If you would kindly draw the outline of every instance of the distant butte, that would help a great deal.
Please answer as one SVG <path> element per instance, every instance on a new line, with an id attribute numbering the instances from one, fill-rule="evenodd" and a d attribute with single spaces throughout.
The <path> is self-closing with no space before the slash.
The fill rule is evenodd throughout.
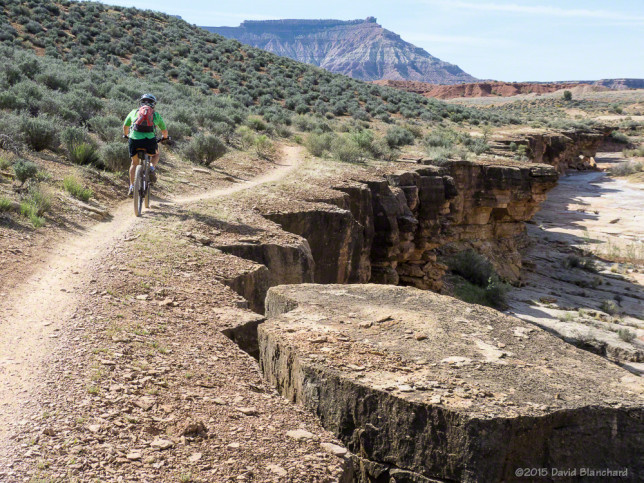
<path id="1" fill-rule="evenodd" d="M 380 26 L 373 16 L 362 20 L 291 20 L 245 21 L 238 27 L 202 27 L 207 30 L 280 55 L 324 68 L 330 71 L 366 81 L 383 80 L 405 80 L 444 84 L 456 84 L 478 80 L 455 65 L 445 62 L 433 56 L 423 49 L 405 41 L 397 34 Z"/>

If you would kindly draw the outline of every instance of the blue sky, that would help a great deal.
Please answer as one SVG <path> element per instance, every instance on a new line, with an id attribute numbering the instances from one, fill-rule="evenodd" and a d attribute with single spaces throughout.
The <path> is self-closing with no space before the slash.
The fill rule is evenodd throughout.
<path id="1" fill-rule="evenodd" d="M 382 26 L 399 34 L 403 39 L 423 48 L 435 56 L 457 65 L 477 78 L 521 81 L 587 80 L 627 77 L 644 78 L 644 0 L 567 0 L 452 0 L 357 0 L 351 1 L 327 0 L 322 2 L 238 0 L 234 1 L 190 0 L 108 0 L 103 3 L 158 10 L 181 16 L 190 23 L 211 26 L 235 26 L 247 19 L 314 18 L 356 19 L 374 15 Z"/>

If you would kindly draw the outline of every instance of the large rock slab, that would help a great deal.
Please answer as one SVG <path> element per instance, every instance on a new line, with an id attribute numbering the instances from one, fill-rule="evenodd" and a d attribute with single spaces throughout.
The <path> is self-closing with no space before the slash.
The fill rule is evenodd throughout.
<path id="1" fill-rule="evenodd" d="M 259 326 L 260 364 L 266 378 L 286 397 L 314 411 L 327 429 L 331 430 L 355 455 L 356 479 L 364 481 L 513 481 L 517 470 L 528 468 L 546 468 L 549 481 L 552 469 L 586 468 L 628 470 L 622 481 L 634 481 L 644 474 L 644 388 L 640 378 L 593 354 L 580 350 L 529 324 L 484 307 L 470 305 L 450 298 L 412 288 L 377 285 L 323 285 L 305 284 L 270 288 L 266 303 L 267 322 Z"/>

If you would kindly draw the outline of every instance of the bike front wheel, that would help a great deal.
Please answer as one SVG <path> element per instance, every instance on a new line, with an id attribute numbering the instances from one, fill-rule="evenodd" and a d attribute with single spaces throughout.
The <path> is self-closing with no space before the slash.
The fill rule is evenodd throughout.
<path id="1" fill-rule="evenodd" d="M 144 194 L 143 190 L 144 188 L 144 176 L 143 167 L 139 165 L 136 167 L 134 189 L 133 196 L 134 212 L 135 216 L 140 217 L 142 210 Z"/>
<path id="2" fill-rule="evenodd" d="M 150 164 L 146 163 L 145 176 L 145 195 L 144 199 L 145 203 L 145 209 L 149 209 L 150 187 L 149 179 L 150 181 L 149 165 Z"/>

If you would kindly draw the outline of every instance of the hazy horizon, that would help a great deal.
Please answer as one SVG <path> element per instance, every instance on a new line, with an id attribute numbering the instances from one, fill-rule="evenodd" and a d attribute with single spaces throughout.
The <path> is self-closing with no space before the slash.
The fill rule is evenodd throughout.
<path id="1" fill-rule="evenodd" d="M 591 80 L 610 78 L 644 78 L 644 3 L 633 0 L 616 0 L 609 11 L 600 0 L 570 1 L 563 6 L 557 1 L 492 1 L 488 2 L 429 0 L 403 0 L 395 5 L 381 1 L 366 2 L 362 0 L 348 4 L 332 0 L 318 6 L 289 0 L 276 5 L 254 0 L 241 0 L 234 2 L 220 2 L 214 7 L 204 0 L 187 1 L 179 5 L 168 0 L 115 0 L 102 3 L 156 10 L 181 17 L 188 22 L 200 26 L 237 26 L 245 20 L 296 19 L 329 19 L 352 20 L 375 16 L 381 26 L 400 35 L 402 39 L 424 49 L 444 61 L 456 64 L 466 72 L 480 79 L 535 82 Z"/>

